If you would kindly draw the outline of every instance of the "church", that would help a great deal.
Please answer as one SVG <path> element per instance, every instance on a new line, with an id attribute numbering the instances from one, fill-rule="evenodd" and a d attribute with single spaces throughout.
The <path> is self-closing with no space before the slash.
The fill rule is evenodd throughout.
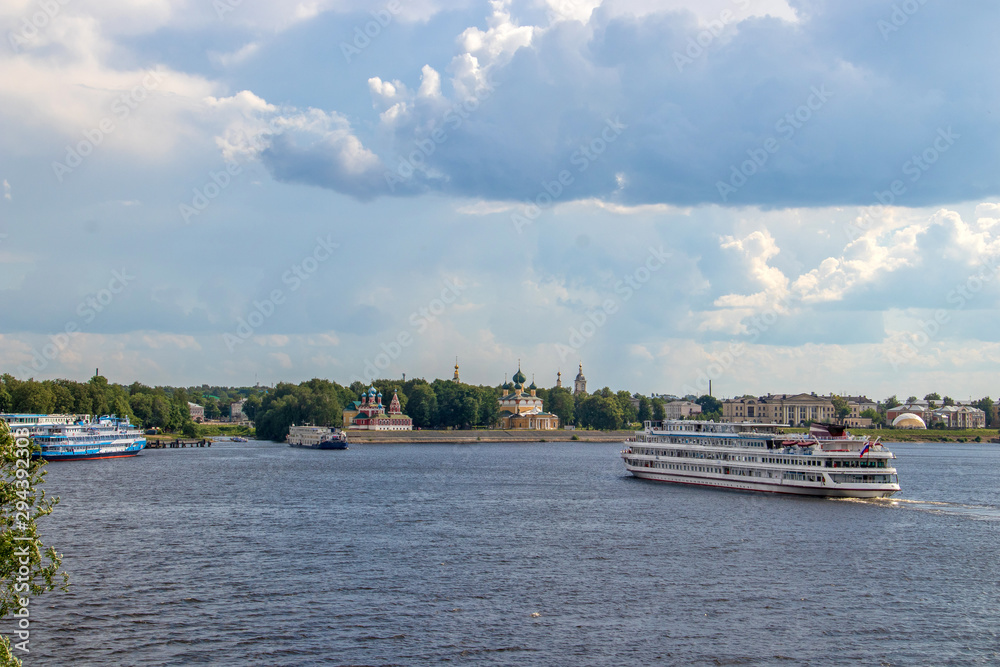
<path id="1" fill-rule="evenodd" d="M 399 400 L 395 390 L 387 413 L 382 401 L 382 393 L 377 391 L 372 385 L 367 392 L 361 396 L 361 401 L 354 401 L 343 412 L 343 430 L 375 430 L 379 431 L 396 430 L 412 430 L 412 419 L 402 414 Z"/>
<path id="2" fill-rule="evenodd" d="M 559 428 L 559 416 L 543 411 L 543 400 L 536 395 L 537 387 L 533 381 L 527 388 L 523 387 L 526 379 L 519 366 L 512 382 L 503 384 L 504 395 L 499 399 L 501 418 L 501 428 L 506 429 L 523 429 L 554 430 Z"/>

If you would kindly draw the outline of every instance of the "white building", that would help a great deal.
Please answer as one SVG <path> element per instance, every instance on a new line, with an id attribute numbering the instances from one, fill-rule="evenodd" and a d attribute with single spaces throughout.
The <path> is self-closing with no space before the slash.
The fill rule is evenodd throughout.
<path id="1" fill-rule="evenodd" d="M 204 407 L 195 403 L 188 402 L 189 413 L 192 420 L 199 423 L 204 421 L 205 416 L 205 411 Z"/>
<path id="2" fill-rule="evenodd" d="M 667 403 L 664 406 L 665 419 L 679 419 L 686 418 L 702 413 L 702 408 L 699 404 L 689 401 L 678 400 Z"/>

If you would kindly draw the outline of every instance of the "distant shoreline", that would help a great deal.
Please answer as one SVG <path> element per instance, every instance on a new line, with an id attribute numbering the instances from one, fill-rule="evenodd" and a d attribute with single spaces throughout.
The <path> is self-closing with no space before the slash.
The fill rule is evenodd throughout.
<path id="1" fill-rule="evenodd" d="M 515 443 L 556 442 L 560 443 L 581 442 L 624 442 L 635 435 L 635 430 L 600 431 L 596 430 L 512 430 L 490 429 L 456 430 L 436 430 L 429 429 L 409 431 L 379 431 L 347 430 L 349 444 L 465 444 L 506 442 Z M 986 429 L 951 431 L 931 430 L 921 431 L 882 429 L 849 429 L 854 435 L 869 435 L 873 441 L 877 436 L 886 442 L 915 443 L 992 444 L 989 439 L 998 437 L 996 429 Z M 151 441 L 193 440 L 178 434 L 163 434 L 154 436 L 145 436 Z M 223 438 L 229 437 L 223 436 L 202 436 L 194 440 Z M 806 429 L 790 427 L 785 432 L 805 432 Z M 982 442 L 974 441 L 978 435 Z"/>
<path id="2" fill-rule="evenodd" d="M 561 430 L 482 430 L 426 430 L 404 431 L 377 431 L 351 430 L 347 431 L 349 444 L 380 444 L 384 443 L 411 444 L 421 443 L 464 444 L 509 442 L 514 443 L 555 442 L 623 442 L 626 438 L 635 436 L 633 431 Z"/>

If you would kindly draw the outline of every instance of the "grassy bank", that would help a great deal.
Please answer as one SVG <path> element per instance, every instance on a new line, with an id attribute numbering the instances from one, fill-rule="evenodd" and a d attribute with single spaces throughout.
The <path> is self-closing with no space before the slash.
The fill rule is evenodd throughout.
<path id="1" fill-rule="evenodd" d="M 873 439 L 878 437 L 887 442 L 976 442 L 989 443 L 990 439 L 998 437 L 998 430 L 993 428 L 987 429 L 928 429 L 924 430 L 906 429 L 885 429 L 849 428 L 850 432 L 855 435 L 868 435 Z M 809 429 L 801 428 L 787 428 L 785 432 L 793 432 L 806 433 Z"/>

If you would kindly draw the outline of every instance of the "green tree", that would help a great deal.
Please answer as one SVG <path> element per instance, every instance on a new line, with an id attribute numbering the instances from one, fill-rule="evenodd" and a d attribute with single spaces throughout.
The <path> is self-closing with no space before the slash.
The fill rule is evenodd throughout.
<path id="1" fill-rule="evenodd" d="M 578 409 L 578 421 L 585 427 L 603 430 L 616 430 L 621 428 L 623 423 L 623 415 L 618 400 L 614 397 L 605 397 L 600 392 L 586 397 L 581 403 Z"/>
<path id="2" fill-rule="evenodd" d="M 909 396 L 906 400 L 907 405 L 908 404 L 912 404 L 918 400 L 916 396 Z"/>
<path id="3" fill-rule="evenodd" d="M 150 408 L 150 416 L 149 420 L 143 422 L 145 426 L 172 430 L 174 426 L 172 419 L 172 405 L 165 395 L 157 395 L 152 397 Z"/>
<path id="4" fill-rule="evenodd" d="M 13 411 L 18 413 L 49 414 L 53 412 L 54 404 L 54 398 L 50 390 L 44 383 L 38 382 L 32 378 L 16 386 L 12 393 Z"/>
<path id="5" fill-rule="evenodd" d="M 664 420 L 666 416 L 665 411 L 664 402 L 659 399 L 653 399 L 652 402 L 653 407 L 652 418 L 655 421 L 660 421 Z"/>
<path id="6" fill-rule="evenodd" d="M 952 406 L 956 405 L 956 403 L 954 399 L 949 396 L 944 396 L 942 400 L 943 404 L 943 406 Z"/>
<path id="7" fill-rule="evenodd" d="M 618 403 L 623 419 L 623 423 L 628 424 L 634 424 L 637 420 L 637 408 L 632 401 L 632 395 L 627 391 L 624 390 L 616 392 L 614 396 Z"/>
<path id="8" fill-rule="evenodd" d="M 20 615 L 22 610 L 28 615 L 32 598 L 57 588 L 67 589 L 68 575 L 60 571 L 61 557 L 52 546 L 43 546 L 38 533 L 37 520 L 51 513 L 59 499 L 46 495 L 42 487 L 45 475 L 44 460 L 31 458 L 31 445 L 26 437 L 17 437 L 9 431 L 6 422 L 0 420 L 0 618 Z M 0 663 L 7 665 L 21 665 L 20 660 L 14 655 L 8 638 L 4 636 L 0 641 Z M 15 642 L 14 648 L 29 649 L 27 636 L 14 636 L 22 642 Z"/>
<path id="9" fill-rule="evenodd" d="M 95 415 L 106 415 L 113 413 L 113 407 L 108 399 L 109 395 L 107 379 L 102 376 L 96 375 L 89 380 L 88 384 Z"/>
<path id="10" fill-rule="evenodd" d="M 205 403 L 205 418 L 211 420 L 218 420 L 221 416 L 221 412 L 217 400 L 212 398 L 206 398 Z"/>
<path id="11" fill-rule="evenodd" d="M 570 390 L 564 387 L 556 387 L 549 390 L 548 402 L 545 407 L 550 412 L 558 416 L 562 426 L 570 425 L 574 423 L 574 411 L 575 403 L 574 398 Z"/>
<path id="12" fill-rule="evenodd" d="M 871 419 L 874 425 L 881 425 L 885 423 L 885 416 L 874 409 L 868 408 L 860 413 L 860 417 Z"/>
<path id="13" fill-rule="evenodd" d="M 974 402 L 972 405 L 983 411 L 986 416 L 986 425 L 991 427 L 994 426 L 993 413 L 994 403 L 990 397 L 984 397 Z"/>
<path id="14" fill-rule="evenodd" d="M 833 395 L 831 399 L 833 405 L 836 418 L 841 421 L 849 415 L 850 415 L 851 409 L 846 399 L 837 395 Z"/>
<path id="15" fill-rule="evenodd" d="M 153 417 L 153 406 L 154 398 L 151 394 L 139 393 L 134 393 L 130 399 L 130 406 L 133 413 L 141 425 L 148 427 L 152 425 Z"/>
<path id="16" fill-rule="evenodd" d="M 72 413 L 75 404 L 75 400 L 72 393 L 65 383 L 65 380 L 53 383 L 48 383 L 53 397 L 53 411 L 58 414 L 67 414 Z"/>
<path id="17" fill-rule="evenodd" d="M 492 428 L 498 425 L 500 421 L 499 398 L 497 390 L 492 387 L 478 387 L 478 397 L 479 411 L 477 421 L 477 425 L 485 427 Z M 552 410 L 546 406 L 550 411 Z"/>
<path id="18" fill-rule="evenodd" d="M 254 394 L 247 397 L 247 399 L 243 407 L 243 411 L 249 421 L 254 422 L 259 409 L 261 405 L 261 396 L 257 394 Z"/>
<path id="19" fill-rule="evenodd" d="M 703 395 L 693 401 L 702 407 L 702 412 L 699 419 L 720 421 L 722 417 L 722 402 L 719 400 L 709 395 Z"/>
<path id="20" fill-rule="evenodd" d="M 415 427 L 424 428 L 431 428 L 434 423 L 438 410 L 436 393 L 430 385 L 421 381 L 421 383 L 413 385 L 408 394 L 408 403 L 406 413 L 413 421 Z"/>
<path id="21" fill-rule="evenodd" d="M 883 413 L 893 408 L 897 407 L 901 405 L 895 394 L 883 400 L 880 406 L 880 409 Z"/>
<path id="22" fill-rule="evenodd" d="M 923 400 L 930 401 L 941 401 L 941 395 L 935 392 L 934 393 L 930 393 L 925 396 Z"/>
<path id="23" fill-rule="evenodd" d="M 7 413 L 11 411 L 12 407 L 12 398 L 5 385 L 0 385 L 0 413 Z"/>
<path id="24" fill-rule="evenodd" d="M 641 396 L 639 400 L 639 405 L 637 413 L 637 418 L 639 422 L 644 422 L 652 419 L 652 404 L 649 398 Z"/>
<path id="25" fill-rule="evenodd" d="M 76 414 L 93 415 L 95 412 L 89 386 L 82 383 L 74 383 L 70 386 L 70 390 L 74 397 L 74 405 L 73 412 Z"/>
<path id="26" fill-rule="evenodd" d="M 479 413 L 479 400 L 475 393 L 470 391 L 463 391 L 460 396 L 457 409 L 455 412 L 457 419 L 456 426 L 467 427 L 476 423 Z"/>

